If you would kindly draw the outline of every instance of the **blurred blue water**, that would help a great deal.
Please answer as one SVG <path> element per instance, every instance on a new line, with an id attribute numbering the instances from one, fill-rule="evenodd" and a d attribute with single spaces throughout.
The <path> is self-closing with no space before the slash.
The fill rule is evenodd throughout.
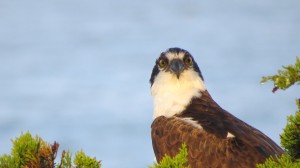
<path id="1" fill-rule="evenodd" d="M 31 0 L 27 1 L 0 0 L 0 154 L 9 153 L 11 146 L 10 139 L 19 135 L 21 131 L 29 130 L 50 142 L 57 141 L 61 144 L 60 149 L 68 149 L 75 151 L 82 149 L 88 154 L 103 160 L 103 167 L 145 167 L 152 164 L 154 156 L 151 145 L 150 128 L 152 117 L 152 99 L 150 94 L 148 81 L 156 57 L 167 48 L 177 46 L 189 50 L 197 60 L 210 93 L 221 106 L 265 133 L 279 144 L 279 136 L 285 124 L 287 115 L 295 111 L 294 99 L 298 97 L 295 87 L 285 92 L 271 93 L 272 84 L 260 85 L 261 76 L 274 74 L 282 65 L 292 64 L 300 51 L 300 20 L 299 1 L 289 0 L 282 3 L 269 0 L 239 1 L 232 0 L 215 2 L 211 1 L 178 0 L 154 1 L 121 0 L 101 1 L 58 0 L 46 1 Z"/>

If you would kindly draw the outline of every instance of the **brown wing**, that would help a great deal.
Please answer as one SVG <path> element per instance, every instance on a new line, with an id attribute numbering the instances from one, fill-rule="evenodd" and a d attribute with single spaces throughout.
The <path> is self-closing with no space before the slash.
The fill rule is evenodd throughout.
<path id="1" fill-rule="evenodd" d="M 221 108 L 211 97 L 207 91 L 205 91 L 200 98 L 193 98 L 189 106 L 180 114 L 176 116 L 186 118 L 191 118 L 203 127 L 205 131 L 206 131 L 220 138 L 226 138 L 228 133 L 232 134 L 239 140 L 253 148 L 254 148 L 266 157 L 268 157 L 271 155 L 280 155 L 284 152 L 280 147 L 269 138 L 261 132 L 247 124 Z"/>
<path id="2" fill-rule="evenodd" d="M 208 168 L 223 167 L 221 168 L 237 167 L 241 168 L 246 167 L 255 167 L 257 163 L 261 163 L 265 161 L 266 157 L 263 152 L 244 141 L 245 138 L 240 139 L 236 137 L 232 138 L 221 138 L 216 136 L 212 133 L 207 132 L 203 129 L 199 129 L 177 117 L 167 118 L 162 116 L 155 119 L 152 124 L 152 142 L 157 161 L 159 162 L 166 153 L 171 156 L 175 156 L 178 152 L 178 150 L 182 143 L 186 143 L 188 148 L 188 157 L 189 163 L 192 168 L 204 167 Z M 262 136 L 265 141 L 268 141 L 268 137 Z M 264 150 L 268 150 L 270 148 L 265 146 Z M 255 132 L 258 130 L 252 130 Z"/>
<path id="3" fill-rule="evenodd" d="M 228 120 L 224 120 L 224 121 L 227 126 L 228 131 L 235 135 L 237 139 L 238 139 L 244 143 L 249 145 L 250 147 L 254 148 L 267 158 L 268 157 L 277 155 L 278 156 L 282 155 L 284 152 L 277 144 L 264 134 L 258 130 L 249 125 L 235 117 L 229 113 L 225 111 L 225 115 L 227 119 Z"/>

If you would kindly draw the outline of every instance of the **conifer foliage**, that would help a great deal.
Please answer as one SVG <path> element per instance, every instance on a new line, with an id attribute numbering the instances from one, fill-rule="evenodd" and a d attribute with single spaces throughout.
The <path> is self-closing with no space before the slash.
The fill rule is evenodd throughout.
<path id="1" fill-rule="evenodd" d="M 189 168 L 188 164 L 187 166 L 188 158 L 187 160 L 188 152 L 186 144 L 183 143 L 180 149 L 179 148 L 179 152 L 176 156 L 172 157 L 165 155 L 163 159 L 158 163 L 154 163 L 154 165 L 149 167 L 150 168 Z"/>
<path id="2" fill-rule="evenodd" d="M 296 102 L 298 109 L 295 114 L 287 117 L 287 124 L 283 132 L 280 137 L 281 141 L 281 144 L 284 149 L 286 153 L 279 158 L 270 158 L 263 164 L 258 164 L 257 167 L 260 168 L 283 168 L 287 167 L 296 168 L 300 167 L 300 99 L 297 99 Z M 275 92 L 279 89 L 284 90 L 295 84 L 300 84 L 300 60 L 297 56 L 295 65 L 283 66 L 283 70 L 278 70 L 278 74 L 270 76 L 263 77 L 261 82 L 264 83 L 268 81 L 272 81 L 274 83 L 274 87 L 272 91 Z"/>
<path id="3" fill-rule="evenodd" d="M 41 138 L 37 136 L 34 137 L 28 132 L 24 134 L 22 133 L 19 137 L 12 141 L 13 145 L 10 155 L 5 154 L 0 157 L 0 167 L 3 168 L 75 168 L 73 167 L 80 168 L 101 168 L 101 163 L 94 158 L 91 158 L 82 151 L 75 154 L 74 165 L 72 162 L 72 155 L 70 151 L 62 151 L 61 162 L 58 164 L 55 163 L 55 159 L 57 155 L 59 144 L 55 142 L 52 144 L 47 143 Z"/>

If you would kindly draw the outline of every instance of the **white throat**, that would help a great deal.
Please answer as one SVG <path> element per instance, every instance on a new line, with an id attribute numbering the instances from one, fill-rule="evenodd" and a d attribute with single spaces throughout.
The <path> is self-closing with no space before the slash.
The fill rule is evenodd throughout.
<path id="1" fill-rule="evenodd" d="M 171 117 L 182 112 L 187 106 L 190 102 L 193 97 L 201 97 L 201 92 L 205 91 L 206 89 L 205 85 L 203 81 L 199 76 L 198 73 L 192 70 L 185 70 L 178 79 L 175 75 L 168 72 L 161 71 L 156 77 L 151 88 L 151 93 L 154 98 L 154 113 L 153 117 L 154 119 L 160 116 Z"/>

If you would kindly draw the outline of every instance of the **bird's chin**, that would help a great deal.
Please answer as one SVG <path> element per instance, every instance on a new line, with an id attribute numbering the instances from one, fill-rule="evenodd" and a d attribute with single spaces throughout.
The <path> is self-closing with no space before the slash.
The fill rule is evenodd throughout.
<path id="1" fill-rule="evenodd" d="M 179 79 L 182 75 L 182 73 L 180 71 L 179 73 L 175 72 L 171 72 L 171 74 L 179 80 Z"/>

